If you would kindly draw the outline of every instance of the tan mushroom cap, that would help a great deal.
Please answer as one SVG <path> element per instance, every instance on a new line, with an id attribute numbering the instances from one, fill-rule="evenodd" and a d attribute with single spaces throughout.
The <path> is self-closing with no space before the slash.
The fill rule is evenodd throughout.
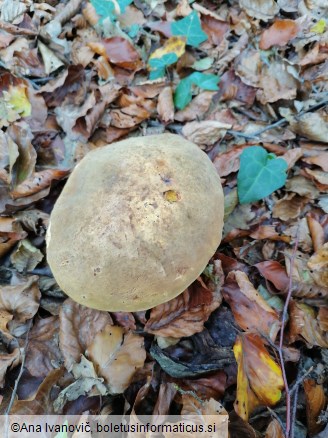
<path id="1" fill-rule="evenodd" d="M 224 198 L 219 176 L 207 155 L 194 144 L 177 135 L 163 134 L 151 136 L 131 138 L 96 149 L 88 153 L 74 169 L 55 205 L 51 215 L 51 223 L 47 235 L 47 254 L 49 265 L 60 287 L 76 302 L 92 308 L 110 311 L 136 311 L 148 309 L 173 298 L 186 289 L 202 272 L 221 241 L 224 211 Z"/>

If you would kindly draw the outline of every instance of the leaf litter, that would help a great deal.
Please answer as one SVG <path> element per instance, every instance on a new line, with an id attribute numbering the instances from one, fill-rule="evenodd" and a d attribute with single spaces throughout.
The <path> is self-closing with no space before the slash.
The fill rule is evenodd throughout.
<path id="1" fill-rule="evenodd" d="M 47 414 L 75 409 L 80 413 L 96 405 L 99 413 L 111 409 L 110 395 L 114 394 L 135 412 L 198 414 L 229 412 L 231 436 L 278 438 L 306 429 L 308 436 L 321 438 L 327 423 L 327 329 L 328 265 L 327 64 L 327 5 L 321 1 L 233 0 L 229 2 L 171 2 L 109 1 L 105 3 L 95 0 L 40 3 L 1 1 L 0 66 L 0 315 L 1 319 L 0 382 L 3 389 L 2 413 L 11 405 L 11 413 Z M 45 235 L 49 214 L 73 167 L 88 151 L 131 135 L 145 135 L 167 131 L 179 134 L 196 143 L 211 158 L 221 178 L 225 194 L 225 218 L 224 241 L 200 277 L 178 297 L 147 312 L 113 314 L 87 309 L 66 298 L 52 277 L 46 261 Z M 23 366 L 21 380 L 16 382 L 19 368 Z M 291 410 L 290 397 L 297 409 Z"/>

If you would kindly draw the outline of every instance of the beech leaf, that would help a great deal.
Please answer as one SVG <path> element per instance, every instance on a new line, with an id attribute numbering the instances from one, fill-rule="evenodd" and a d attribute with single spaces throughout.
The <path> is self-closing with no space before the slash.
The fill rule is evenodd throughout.
<path id="1" fill-rule="evenodd" d="M 251 146 L 244 150 L 243 151 L 240 157 L 240 168 L 237 179 L 238 196 L 241 204 L 253 202 L 261 199 L 269 195 L 284 185 L 287 177 L 286 173 L 287 167 L 287 162 L 281 158 L 276 158 L 276 155 L 272 153 L 267 153 L 263 147 L 257 146 Z"/>
<path id="2" fill-rule="evenodd" d="M 206 41 L 208 38 L 206 34 L 202 29 L 200 20 L 196 11 L 192 11 L 189 15 L 182 19 L 178 21 L 173 22 L 171 25 L 171 30 L 173 35 L 181 35 L 186 37 L 186 42 L 187 44 L 195 47 L 199 46 L 202 42 Z"/>

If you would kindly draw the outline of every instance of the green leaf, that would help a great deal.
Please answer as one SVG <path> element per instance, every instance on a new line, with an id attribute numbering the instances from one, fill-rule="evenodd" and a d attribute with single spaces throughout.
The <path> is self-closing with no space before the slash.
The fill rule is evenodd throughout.
<path id="1" fill-rule="evenodd" d="M 165 75 L 165 68 L 157 68 L 159 69 L 152 70 L 150 73 L 149 79 L 151 80 L 155 80 L 161 78 Z"/>
<path id="2" fill-rule="evenodd" d="M 174 96 L 174 103 L 176 108 L 180 110 L 186 107 L 191 100 L 192 98 L 192 82 L 191 82 L 189 77 L 186 77 L 180 81 L 175 91 Z"/>
<path id="3" fill-rule="evenodd" d="M 97 14 L 101 17 L 99 22 L 101 22 L 108 17 L 111 21 L 115 21 L 118 15 L 124 13 L 127 6 L 132 3 L 132 0 L 116 0 L 115 2 L 111 0 L 90 0 L 95 9 Z M 117 10 L 117 6 L 119 6 L 119 13 Z"/>
<path id="4" fill-rule="evenodd" d="M 135 38 L 138 34 L 140 27 L 141 26 L 137 24 L 133 24 L 129 27 L 128 32 L 128 34 L 130 38 Z"/>
<path id="5" fill-rule="evenodd" d="M 243 151 L 240 157 L 240 168 L 237 179 L 237 183 L 239 202 L 242 204 L 253 202 L 261 199 L 269 195 L 284 185 L 287 177 L 286 171 L 288 166 L 286 161 L 281 158 L 276 158 L 275 154 L 269 153 L 262 147 L 258 146 L 252 146 L 243 150 Z"/>
<path id="6" fill-rule="evenodd" d="M 193 72 L 189 77 L 190 81 L 194 84 L 203 89 L 215 91 L 219 89 L 218 85 L 216 84 L 218 83 L 220 79 L 218 76 L 212 74 L 208 74 L 197 72 Z"/>
<path id="7" fill-rule="evenodd" d="M 176 108 L 180 110 L 184 108 L 188 105 L 192 98 L 192 85 L 196 85 L 201 88 L 207 90 L 218 90 L 219 88 L 217 84 L 219 80 L 218 76 L 211 74 L 206 74 L 198 72 L 195 72 L 181 80 L 176 89 L 174 95 L 174 103 Z"/>
<path id="8" fill-rule="evenodd" d="M 178 21 L 172 22 L 171 27 L 171 31 L 173 35 L 186 37 L 186 43 L 190 45 L 195 47 L 199 46 L 202 42 L 206 41 L 208 38 L 206 34 L 202 29 L 200 20 L 196 11 L 192 11 L 189 15 L 182 19 Z"/>
<path id="9" fill-rule="evenodd" d="M 172 52 L 162 56 L 161 58 L 153 58 L 149 60 L 149 63 L 150 67 L 155 68 L 164 68 L 174 63 L 178 60 L 178 56 L 174 53 Z"/>

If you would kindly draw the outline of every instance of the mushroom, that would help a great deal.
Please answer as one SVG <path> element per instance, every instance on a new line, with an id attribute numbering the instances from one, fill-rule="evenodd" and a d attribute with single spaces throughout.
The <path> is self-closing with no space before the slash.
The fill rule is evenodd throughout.
<path id="1" fill-rule="evenodd" d="M 148 309 L 174 298 L 188 287 L 203 271 L 221 241 L 224 211 L 224 198 L 220 179 L 214 166 L 208 157 L 199 147 L 177 135 L 164 134 L 151 136 L 130 138 L 91 151 L 80 161 L 71 174 L 52 211 L 47 236 L 47 258 L 55 279 L 66 294 L 79 303 L 92 308 L 110 311 L 138 311 Z"/>

